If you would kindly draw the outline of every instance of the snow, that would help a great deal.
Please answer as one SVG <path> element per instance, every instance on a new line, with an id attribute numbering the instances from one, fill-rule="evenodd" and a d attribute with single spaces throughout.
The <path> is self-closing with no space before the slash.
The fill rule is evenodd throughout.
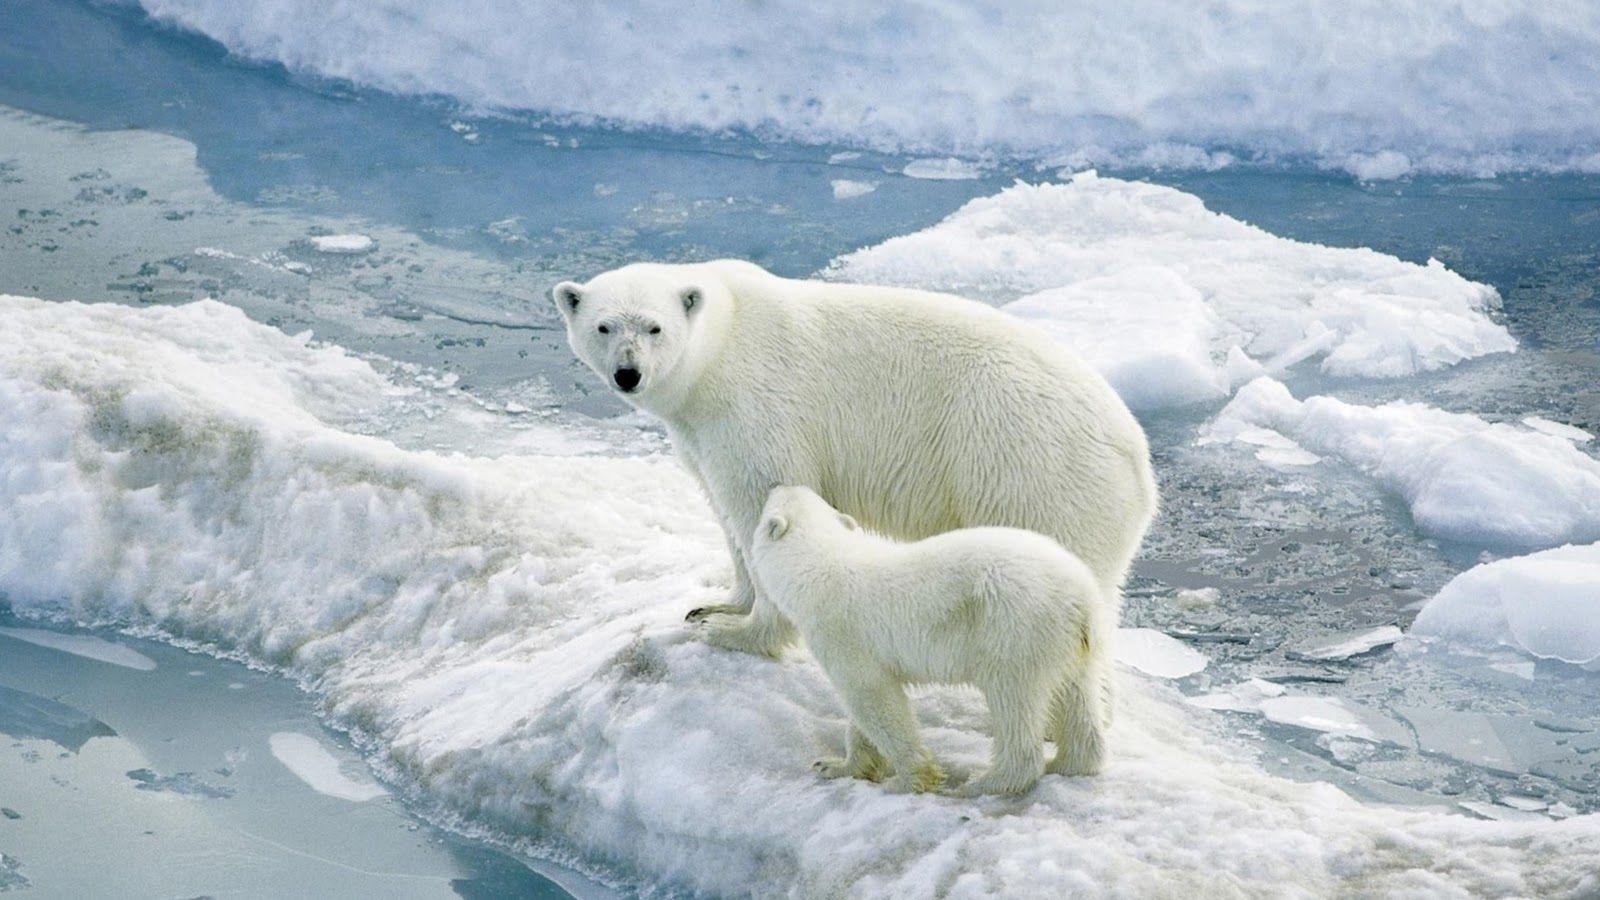
<path id="1" fill-rule="evenodd" d="M 306 785 L 321 794 L 359 803 L 385 796 L 387 792 L 363 772 L 351 774 L 323 744 L 311 736 L 296 732 L 276 732 L 269 737 L 269 746 L 273 756 Z"/>
<path id="2" fill-rule="evenodd" d="M 359 234 L 335 234 L 331 235 L 314 236 L 310 239 L 313 246 L 318 252 L 339 255 L 357 255 L 369 252 L 374 248 L 375 242 L 370 236 Z"/>
<path id="3" fill-rule="evenodd" d="M 141 308 L 0 298 L 0 509 L 21 513 L 0 518 L 0 589 L 20 616 L 71 616 L 155 631 L 281 667 L 319 695 L 331 723 L 354 730 L 384 775 L 435 813 L 511 839 L 535 837 L 663 890 L 712 894 L 1050 896 L 1087 891 L 1100 894 L 1585 893 L 1600 867 L 1600 816 L 1541 823 L 1483 821 L 1419 810 L 1363 806 L 1329 785 L 1290 782 L 1267 773 L 1160 682 L 1124 678 L 1107 774 L 1090 780 L 1049 777 L 1024 801 L 886 795 L 873 785 L 816 780 L 810 762 L 840 749 L 846 726 L 833 689 L 802 653 L 775 662 L 712 650 L 690 637 L 682 612 L 724 594 L 730 579 L 722 536 L 691 478 L 671 459 L 529 455 L 490 457 L 411 451 L 349 427 L 378 428 L 410 395 L 351 354 L 280 333 L 216 302 Z M 981 697 L 955 691 L 938 697 L 940 727 L 926 730 L 936 752 L 955 766 L 980 766 L 987 751 Z"/>
<path id="4" fill-rule="evenodd" d="M 1118 662 L 1151 676 L 1164 679 L 1179 679 L 1203 670 L 1209 661 L 1205 655 L 1162 632 L 1147 628 L 1120 628 L 1115 635 L 1114 657 Z"/>
<path id="5" fill-rule="evenodd" d="M 834 199 L 842 200 L 853 199 L 871 193 L 876 190 L 877 186 L 874 182 L 845 179 L 835 179 L 830 182 Z"/>
<path id="6" fill-rule="evenodd" d="M 0 627 L 0 636 L 6 637 L 80 657 L 140 671 L 151 671 L 157 668 L 155 661 L 133 649 L 92 635 L 69 634 L 30 628 Z"/>
<path id="7" fill-rule="evenodd" d="M 1570 545 L 1477 565 L 1455 577 L 1423 606 L 1411 628 L 1411 635 L 1482 648 L 1509 647 L 1529 655 L 1600 669 L 1600 544 Z"/>
<path id="8" fill-rule="evenodd" d="M 1017 184 L 993 196 L 975 199 L 930 228 L 839 257 L 825 274 L 831 278 L 948 291 L 994 302 L 1042 329 L 1093 364 L 1137 410 L 1223 400 L 1233 388 L 1264 372 L 1280 372 L 1314 357 L 1328 375 L 1389 378 L 1436 370 L 1486 354 L 1511 351 L 1516 341 L 1487 314 L 1499 304 L 1494 289 L 1463 279 L 1436 262 L 1418 266 L 1368 249 L 1332 248 L 1285 239 L 1205 208 L 1199 198 L 1172 188 L 1081 173 L 1064 184 Z"/>
<path id="9" fill-rule="evenodd" d="M 1405 499 L 1418 528 L 1429 535 L 1464 542 L 1517 549 L 1530 549 L 1600 539 L 1600 462 L 1568 440 L 1526 427 L 1490 422 L 1469 414 L 1453 413 L 1406 401 L 1368 407 L 1320 395 L 1297 401 L 1282 383 L 1264 377 L 1244 386 L 1208 427 L 1207 440 L 1235 440 L 1254 429 L 1269 429 L 1312 451 L 1353 465 Z"/>
<path id="10" fill-rule="evenodd" d="M 592 3 L 391 0 L 379 7 L 350 0 L 138 0 L 154 18 L 200 31 L 241 56 L 403 93 L 452 96 L 470 107 L 537 110 L 564 118 L 711 132 L 738 129 L 814 142 L 941 156 L 998 153 L 1040 158 L 1055 166 L 1110 164 L 1207 169 L 1251 159 L 1294 159 L 1379 180 L 1425 171 L 1481 175 L 1505 170 L 1600 170 L 1600 9 L 1582 0 L 1524 3 L 1442 0 L 1420 3 L 1218 0 L 1198 16 L 1185 4 L 1099 0 L 1076 4 L 1010 4 L 980 0 L 887 7 L 836 0 L 685 7 L 620 0 Z"/>

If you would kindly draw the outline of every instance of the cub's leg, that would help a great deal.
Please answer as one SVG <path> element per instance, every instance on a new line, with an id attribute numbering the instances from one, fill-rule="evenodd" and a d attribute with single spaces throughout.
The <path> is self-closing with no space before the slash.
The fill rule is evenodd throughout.
<path id="1" fill-rule="evenodd" d="M 824 778 L 848 777 L 880 782 L 889 775 L 889 764 L 879 751 L 853 723 L 849 727 L 845 758 L 824 758 L 814 763 L 813 768 Z"/>
<path id="2" fill-rule="evenodd" d="M 881 672 L 840 672 L 840 666 L 831 666 L 819 657 L 841 695 L 855 728 L 886 757 L 895 774 L 883 783 L 885 790 L 894 793 L 921 792 L 934 789 L 944 781 L 944 773 L 920 740 L 913 712 L 902 685 Z M 859 661 L 851 660 L 852 665 L 859 666 Z"/>
<path id="3" fill-rule="evenodd" d="M 1048 773 L 1075 776 L 1098 774 L 1103 767 L 1106 752 L 1105 727 L 1111 715 L 1104 705 L 1109 692 L 1110 668 L 1103 658 L 1095 658 L 1082 671 L 1069 674 L 1057 689 L 1051 725 L 1058 751 L 1047 767 Z"/>
<path id="4" fill-rule="evenodd" d="M 990 769 L 959 788 L 959 795 L 998 794 L 1014 795 L 1027 792 L 1034 786 L 1044 770 L 1043 745 L 1050 690 L 1045 684 L 1034 683 L 1039 679 L 1019 679 L 985 688 L 983 692 L 990 708 L 994 734 L 994 746 Z"/>

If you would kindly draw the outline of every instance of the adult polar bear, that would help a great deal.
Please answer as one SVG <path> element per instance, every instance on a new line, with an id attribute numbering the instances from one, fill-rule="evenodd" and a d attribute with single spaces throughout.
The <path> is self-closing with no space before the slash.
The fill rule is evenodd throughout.
<path id="1" fill-rule="evenodd" d="M 776 485 L 805 485 L 870 529 L 907 542 L 970 526 L 1006 526 L 1043 532 L 1076 554 L 1093 572 L 1116 621 L 1122 582 L 1156 508 L 1157 496 L 1143 430 L 1101 375 L 1042 335 L 988 306 L 948 295 L 894 288 L 784 279 L 749 263 L 725 260 L 691 265 L 635 264 L 599 275 L 584 285 L 565 281 L 552 289 L 575 354 L 635 407 L 662 419 L 683 462 L 702 484 L 726 531 L 737 583 L 729 603 L 693 611 L 690 618 L 707 617 L 711 644 L 771 656 L 793 641 L 794 629 L 760 593 L 747 571 L 747 551 L 769 490 Z"/>

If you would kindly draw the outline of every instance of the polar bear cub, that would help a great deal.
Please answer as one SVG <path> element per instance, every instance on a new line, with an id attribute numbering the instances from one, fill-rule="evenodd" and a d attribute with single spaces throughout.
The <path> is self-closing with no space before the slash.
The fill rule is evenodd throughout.
<path id="1" fill-rule="evenodd" d="M 752 541 L 754 574 L 760 587 L 795 626 L 844 701 L 851 721 L 846 758 L 816 763 L 823 776 L 883 779 L 890 792 L 920 792 L 938 787 L 945 775 L 921 741 L 904 685 L 918 683 L 955 683 L 976 685 L 989 704 L 995 737 L 991 768 L 962 787 L 960 794 L 1018 794 L 1031 789 L 1043 772 L 1090 775 L 1100 770 L 1105 752 L 1103 682 L 1107 678 L 1105 609 L 1097 579 L 1079 558 L 1042 534 L 1017 529 L 990 527 L 960 529 L 906 544 L 866 532 L 807 487 L 780 486 L 771 490 Z M 1042 747 L 1047 734 L 1058 747 L 1046 768 Z"/>

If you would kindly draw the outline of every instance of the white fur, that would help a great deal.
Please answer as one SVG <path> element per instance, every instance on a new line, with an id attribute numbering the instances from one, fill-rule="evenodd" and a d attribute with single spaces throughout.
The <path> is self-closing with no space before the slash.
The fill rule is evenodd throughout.
<path id="1" fill-rule="evenodd" d="M 806 487 L 778 487 L 771 493 L 753 537 L 751 560 L 758 584 L 800 634 L 844 700 L 852 724 L 845 759 L 819 762 L 823 775 L 882 778 L 885 761 L 894 774 L 885 785 L 896 792 L 933 789 L 944 777 L 919 738 L 904 686 L 919 683 L 974 684 L 989 704 L 995 739 L 991 768 L 964 786 L 962 793 L 1020 793 L 1031 789 L 1045 769 L 1042 748 L 1048 730 L 1058 749 L 1047 770 L 1061 774 L 1093 774 L 1101 768 L 1104 752 L 1107 609 L 1094 576 L 1078 558 L 1039 533 L 996 527 L 960 529 L 909 544 L 868 534 Z"/>
<path id="2" fill-rule="evenodd" d="M 910 541 L 967 526 L 1006 526 L 1040 532 L 1075 553 L 1093 572 L 1114 618 L 1126 572 L 1156 507 L 1156 495 L 1144 432 L 1100 375 L 1038 332 L 984 305 L 945 295 L 903 289 L 782 279 L 746 262 L 720 261 L 693 265 L 638 264 L 607 272 L 582 285 L 566 281 L 553 290 L 575 353 L 610 385 L 620 364 L 638 370 L 643 381 L 624 399 L 664 420 L 680 458 L 706 489 L 727 533 L 737 581 L 729 603 L 690 614 L 706 614 L 709 640 L 720 646 L 774 656 L 793 639 L 793 628 L 758 593 L 746 570 L 748 544 L 768 491 L 778 484 L 805 485 L 876 532 Z"/>

